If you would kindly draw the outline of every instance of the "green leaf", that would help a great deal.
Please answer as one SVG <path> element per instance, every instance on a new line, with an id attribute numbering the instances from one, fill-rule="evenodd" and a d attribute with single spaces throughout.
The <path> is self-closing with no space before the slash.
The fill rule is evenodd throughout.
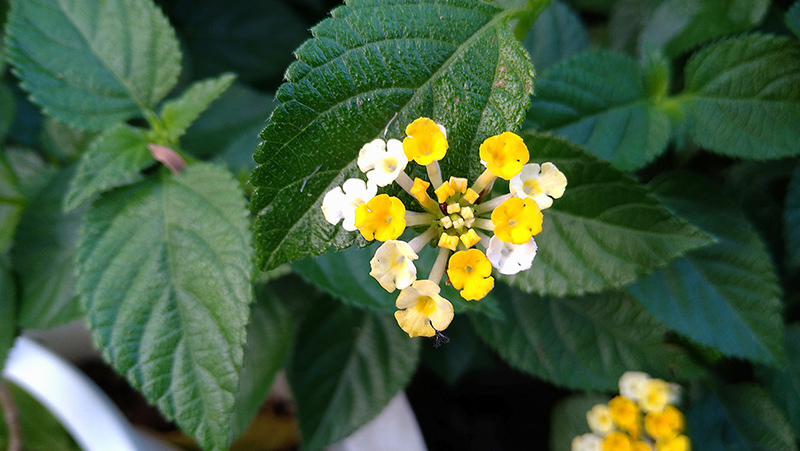
<path id="1" fill-rule="evenodd" d="M 234 439 L 244 432 L 265 401 L 276 375 L 284 366 L 291 348 L 293 333 L 293 322 L 290 313 L 278 300 L 275 294 L 266 287 L 261 287 L 256 290 L 256 302 L 251 306 L 250 323 L 247 328 L 247 342 L 244 349 L 244 363 L 240 378 L 239 388 L 236 394 L 233 412 L 231 419 L 231 438 Z"/>
<path id="2" fill-rule="evenodd" d="M 78 159 L 87 149 L 98 135 L 97 132 L 84 131 L 73 128 L 60 122 L 54 118 L 50 117 L 45 120 L 43 126 L 43 132 L 40 138 L 41 143 L 48 155 L 55 157 L 58 161 L 73 161 Z"/>
<path id="3" fill-rule="evenodd" d="M 418 363 L 420 339 L 411 339 L 399 327 L 391 315 L 355 309 L 324 298 L 318 298 L 298 328 L 293 353 L 287 368 L 289 380 L 296 401 L 303 451 L 317 451 L 346 437 L 377 415 L 399 391 L 409 383 Z"/>
<path id="4" fill-rule="evenodd" d="M 788 187 L 785 201 L 784 218 L 785 247 L 787 267 L 791 271 L 797 271 L 800 267 L 800 166 L 798 166 L 793 173 Z"/>
<path id="5" fill-rule="evenodd" d="M 476 0 L 456 0 L 391 2 L 387 0 L 352 1 L 332 11 L 332 16 L 312 29 L 313 38 L 296 50 L 298 60 L 287 69 L 285 82 L 276 95 L 281 104 L 276 108 L 261 136 L 265 141 L 253 155 L 258 165 L 250 180 L 258 188 L 251 199 L 251 211 L 258 215 L 255 233 L 260 266 L 265 270 L 307 255 L 319 255 L 333 245 L 339 250 L 352 244 L 356 235 L 324 221 L 320 208 L 325 193 L 359 172 L 356 163 L 358 152 L 365 143 L 382 136 L 389 121 L 388 138 L 401 137 L 406 125 L 421 116 L 427 116 L 447 127 L 450 151 L 441 164 L 444 174 L 475 179 L 483 170 L 478 157 L 478 146 L 487 137 L 520 125 L 532 88 L 532 67 L 526 54 L 509 29 L 508 21 L 517 11 L 502 10 Z"/>
<path id="6" fill-rule="evenodd" d="M 75 177 L 70 184 L 68 192 L 64 200 L 64 210 L 69 211 L 77 207 L 93 196 L 112 188 L 131 184 L 144 178 L 140 171 L 156 163 L 147 147 L 148 141 L 143 131 L 125 124 L 118 124 L 105 132 L 92 142 L 87 151 L 83 154 L 79 163 Z"/>
<path id="7" fill-rule="evenodd" d="M 650 44 L 662 49 L 668 57 L 673 58 L 698 45 L 719 37 L 739 33 L 750 30 L 762 21 L 770 4 L 770 0 L 666 0 L 656 8 L 645 23 L 639 38 L 640 49 Z"/>
<path id="8" fill-rule="evenodd" d="M 708 451 L 747 450 L 760 451 L 798 451 L 797 442 L 788 423 L 762 389 L 754 385 L 742 384 L 728 386 L 716 389 L 699 402 L 693 404 L 687 415 L 687 422 L 693 449 Z"/>
<path id="9" fill-rule="evenodd" d="M 17 407 L 19 416 L 19 423 L 25 451 L 81 451 L 80 447 L 60 422 L 41 404 L 32 396 L 19 387 L 7 382 L 10 392 Z M 0 408 L 0 449 L 7 449 L 8 434 L 4 416 Z"/>
<path id="10" fill-rule="evenodd" d="M 2 144 L 5 139 L 6 135 L 14 121 L 16 114 L 16 100 L 10 88 L 0 79 L 0 144 Z"/>
<path id="11" fill-rule="evenodd" d="M 180 53 L 173 29 L 159 9 L 149 0 L 15 0 L 12 4 L 7 30 L 8 56 L 24 86 L 35 102 L 61 121 L 81 129 L 100 130 L 151 110 L 174 86 L 180 71 Z"/>
<path id="12" fill-rule="evenodd" d="M 608 24 L 608 28 L 614 32 L 609 35 L 610 43 L 610 47 L 615 50 L 633 54 L 637 53 L 638 43 L 638 39 L 644 25 L 650 16 L 665 0 L 616 0 L 611 11 Z"/>
<path id="13" fill-rule="evenodd" d="M 261 141 L 257 134 L 263 129 L 265 119 L 271 112 L 277 103 L 272 95 L 266 95 L 239 84 L 233 84 L 193 123 L 181 141 L 182 149 L 200 157 L 205 157 L 222 153 L 244 135 L 248 136 L 253 142 L 252 146 L 247 147 L 247 159 L 252 162 L 252 151 Z"/>
<path id="14" fill-rule="evenodd" d="M 212 165 L 196 164 L 171 177 L 163 168 L 158 175 L 140 183 L 106 192 L 92 204 L 83 224 L 78 259 L 78 289 L 96 345 L 106 360 L 166 416 L 195 438 L 205 450 L 227 450 L 231 416 L 238 387 L 250 304 L 252 300 L 251 274 L 252 268 L 248 226 L 243 196 L 235 181 L 227 171 Z"/>
<path id="15" fill-rule="evenodd" d="M 568 388 L 586 390 L 611 390 L 616 387 L 619 377 L 627 370 L 642 370 L 654 375 L 674 377 L 674 371 L 683 378 L 698 371 L 679 350 L 663 342 L 667 329 L 660 325 L 634 300 L 622 293 L 610 293 L 579 298 L 560 298 L 529 295 L 503 285 L 497 285 L 490 295 L 498 299 L 505 319 L 499 320 L 477 315 L 470 316 L 478 333 L 511 366 L 529 374 Z"/>
<path id="16" fill-rule="evenodd" d="M 186 131 L 199 116 L 204 111 L 234 82 L 235 74 L 225 74 L 216 78 L 197 82 L 183 92 L 179 98 L 166 102 L 162 107 L 160 117 L 166 132 L 169 143 L 176 143 L 179 138 L 184 135 Z"/>
<path id="17" fill-rule="evenodd" d="M 21 298 L 17 321 L 23 328 L 38 329 L 52 328 L 78 318 L 82 313 L 75 289 L 75 259 L 77 254 L 81 219 L 86 208 L 76 209 L 66 214 L 62 212 L 62 204 L 70 181 L 75 175 L 74 166 L 60 171 L 45 184 L 29 202 L 30 207 L 25 210 L 21 218 L 14 246 L 11 253 L 13 266 L 18 275 Z"/>
<path id="18" fill-rule="evenodd" d="M 635 60 L 621 53 L 605 51 L 593 51 L 579 54 L 550 68 L 543 76 L 537 78 L 537 94 L 528 113 L 528 118 L 538 130 L 551 131 L 585 147 L 590 152 L 624 170 L 636 170 L 651 161 L 665 150 L 671 133 L 669 117 L 648 99 L 648 94 L 643 81 L 643 74 Z"/>
<path id="19" fill-rule="evenodd" d="M 27 201 L 18 188 L 19 179 L 7 158 L 5 150 L 0 149 L 3 153 L 0 153 L 0 254 L 4 253 L 11 244 L 14 238 L 21 215 L 27 205 Z"/>
<path id="20" fill-rule="evenodd" d="M 610 398 L 608 396 L 592 395 L 580 395 L 578 396 L 571 396 L 563 399 L 558 402 L 553 409 L 551 414 L 549 447 L 550 451 L 563 451 L 571 449 L 571 443 L 574 437 L 591 432 L 587 423 L 586 414 L 591 408 L 598 404 L 607 404 Z"/>
<path id="21" fill-rule="evenodd" d="M 681 102 L 687 115 L 686 122 L 693 140 L 706 149 L 725 155 L 758 160 L 782 158 L 800 153 L 800 121 L 795 120 L 800 114 L 800 47 L 797 40 L 755 34 L 725 40 L 711 45 L 696 53 L 687 63 L 685 71 L 686 90 L 676 98 Z"/>
<path id="22" fill-rule="evenodd" d="M 524 47 L 530 55 L 535 67 L 540 73 L 545 69 L 555 63 L 583 50 L 589 49 L 589 41 L 586 29 L 577 13 L 566 2 L 555 0 L 539 16 L 523 42 Z"/>
<path id="23" fill-rule="evenodd" d="M 772 399 L 785 415 L 793 429 L 796 435 L 800 435 L 800 325 L 796 323 L 786 327 L 785 340 L 786 366 L 779 368 L 757 367 L 757 374 L 764 383 L 765 387 Z"/>
<path id="24" fill-rule="evenodd" d="M 773 364 L 783 361 L 783 323 L 781 315 L 781 291 L 776 272 L 764 244 L 742 211 L 730 201 L 712 182 L 697 176 L 671 174 L 660 177 L 652 183 L 653 193 L 674 211 L 711 234 L 718 241 L 709 246 L 689 252 L 682 258 L 638 281 L 628 290 L 663 324 L 701 344 L 714 347 L 727 355 Z"/>
<path id="25" fill-rule="evenodd" d="M 503 276 L 504 280 L 526 291 L 560 296 L 597 292 L 626 285 L 690 250 L 710 243 L 712 239 L 671 212 L 636 181 L 607 164 L 587 155 L 581 148 L 558 138 L 525 134 L 524 139 L 531 152 L 531 160 L 538 162 L 552 161 L 566 176 L 568 183 L 564 197 L 555 201 L 552 208 L 544 211 L 543 231 L 535 237 L 538 247 L 538 252 L 531 268 L 512 277 Z"/>
<path id="26" fill-rule="evenodd" d="M 466 316 L 456 315 L 446 330 L 446 335 L 450 340 L 446 345 L 438 348 L 431 346 L 423 346 L 421 358 L 425 366 L 452 387 L 456 386 L 466 375 L 470 373 L 496 369 L 497 360 L 493 352 L 483 342 Z"/>
<path id="27" fill-rule="evenodd" d="M 16 284 L 12 276 L 10 265 L 5 255 L 0 255 L 0 374 L 1 374 L 9 351 L 13 345 L 17 332 L 16 315 L 17 305 L 17 295 Z"/>
<path id="28" fill-rule="evenodd" d="M 786 25 L 796 36 L 800 37 L 800 1 L 795 1 L 787 12 L 785 16 L 785 21 Z"/>

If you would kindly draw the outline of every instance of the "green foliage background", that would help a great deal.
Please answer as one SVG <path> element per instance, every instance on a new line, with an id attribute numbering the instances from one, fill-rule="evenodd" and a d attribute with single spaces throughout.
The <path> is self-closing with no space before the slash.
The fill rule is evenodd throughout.
<path id="1" fill-rule="evenodd" d="M 684 404 L 695 449 L 798 450 L 800 409 L 798 385 L 800 298 L 800 3 L 775 0 L 427 0 L 269 1 L 15 0 L 0 3 L 0 259 L 0 364 L 22 330 L 52 328 L 82 317 L 104 358 L 155 406 L 207 450 L 227 450 L 257 412 L 279 370 L 285 367 L 296 403 L 303 450 L 315 451 L 341 440 L 373 418 L 424 366 L 452 382 L 499 362 L 572 393 L 552 410 L 550 449 L 568 450 L 571 437 L 585 431 L 585 407 L 613 392 L 623 371 L 641 370 L 685 385 Z M 393 321 L 394 299 L 367 275 L 372 251 L 354 235 L 324 221 L 319 209 L 325 192 L 360 173 L 355 162 L 361 145 L 380 136 L 401 138 L 405 125 L 423 115 L 447 126 L 450 146 L 442 171 L 474 179 L 482 170 L 476 151 L 486 137 L 508 130 L 521 134 L 535 162 L 553 161 L 568 177 L 567 193 L 547 211 L 533 268 L 515 276 L 503 276 L 487 299 L 467 304 L 445 289 L 462 321 L 454 323 L 450 351 L 422 352 L 428 341 L 408 338 Z M 171 170 L 154 157 L 153 145 L 170 148 L 186 167 Z"/>

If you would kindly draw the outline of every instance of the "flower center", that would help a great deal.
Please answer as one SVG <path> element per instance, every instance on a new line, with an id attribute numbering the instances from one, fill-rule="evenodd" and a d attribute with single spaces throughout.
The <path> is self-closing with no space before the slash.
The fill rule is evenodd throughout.
<path id="1" fill-rule="evenodd" d="M 417 311 L 426 316 L 429 316 L 435 312 L 436 308 L 434 300 L 431 296 L 420 296 L 417 300 L 415 307 Z"/>
<path id="2" fill-rule="evenodd" d="M 464 271 L 467 273 L 471 273 L 473 271 L 473 267 L 470 265 L 468 265 L 464 267 Z"/>
<path id="3" fill-rule="evenodd" d="M 524 192 L 529 195 L 534 195 L 539 191 L 538 182 L 534 180 L 526 180 L 523 186 L 523 192 Z"/>
<path id="4" fill-rule="evenodd" d="M 509 227 L 513 227 L 517 225 L 517 221 L 513 219 L 512 219 L 508 221 L 508 223 Z"/>
<path id="5" fill-rule="evenodd" d="M 393 173 L 397 168 L 398 167 L 398 163 L 397 159 L 393 158 L 388 158 L 383 161 L 384 166 L 384 170 L 389 173 Z"/>
<path id="6" fill-rule="evenodd" d="M 391 216 L 387 216 L 385 219 L 385 221 L 388 225 L 389 224 L 392 222 L 392 218 Z"/>

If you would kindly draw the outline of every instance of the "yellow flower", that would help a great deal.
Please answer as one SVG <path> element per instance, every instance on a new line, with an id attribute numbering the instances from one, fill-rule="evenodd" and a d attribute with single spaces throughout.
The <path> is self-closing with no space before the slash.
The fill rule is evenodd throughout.
<path id="1" fill-rule="evenodd" d="M 437 331 L 442 331 L 448 327 L 454 316 L 453 307 L 451 303 L 439 295 L 440 289 L 439 285 L 429 280 L 417 280 L 410 286 L 402 290 L 396 301 L 396 307 L 401 310 L 395 312 L 395 317 L 400 327 L 411 337 L 421 336 L 426 337 L 433 337 Z"/>
<path id="2" fill-rule="evenodd" d="M 644 412 L 661 412 L 667 406 L 672 395 L 672 391 L 670 385 L 662 379 L 651 379 L 639 389 L 638 400 L 639 405 Z"/>
<path id="3" fill-rule="evenodd" d="M 388 240 L 378 248 L 370 262 L 371 268 L 370 276 L 374 277 L 380 284 L 385 289 L 389 292 L 393 292 L 397 289 L 404 289 L 413 283 L 416 279 L 416 268 L 413 262 L 418 256 L 408 243 L 402 241 Z"/>
<path id="4" fill-rule="evenodd" d="M 371 199 L 369 202 L 359 205 L 355 212 L 355 225 L 362 234 L 368 240 L 377 239 L 381 241 L 385 241 L 398 238 L 402 234 L 406 227 L 405 214 L 405 207 L 399 199 L 385 194 L 381 194 Z"/>
<path id="5" fill-rule="evenodd" d="M 547 162 L 541 165 L 537 164 L 528 164 L 523 167 L 520 173 L 516 175 L 510 180 L 509 187 L 511 193 L 521 198 L 532 198 L 542 210 L 549 208 L 552 204 L 554 199 L 560 198 L 563 194 L 567 184 L 567 180 L 564 174 L 557 169 L 552 163 Z"/>
<path id="6" fill-rule="evenodd" d="M 646 442 L 640 440 L 635 442 L 632 445 L 632 451 L 653 451 L 651 446 Z"/>
<path id="7" fill-rule="evenodd" d="M 684 435 L 680 435 L 672 439 L 656 441 L 655 447 L 657 451 L 690 451 L 692 446 L 688 437 Z"/>
<path id="8" fill-rule="evenodd" d="M 610 413 L 614 421 L 620 428 L 634 432 L 638 435 L 639 430 L 640 414 L 639 408 L 637 407 L 636 403 L 622 396 L 617 396 L 608 403 L 609 407 Z"/>
<path id="9" fill-rule="evenodd" d="M 448 143 L 443 128 L 430 119 L 422 117 L 414 121 L 406 127 L 406 134 L 408 135 L 403 141 L 403 149 L 408 160 L 413 160 L 423 166 L 442 159 L 445 155 L 448 148 Z"/>
<path id="10" fill-rule="evenodd" d="M 671 439 L 683 432 L 685 422 L 683 415 L 678 409 L 673 406 L 667 406 L 663 412 L 651 412 L 646 414 L 645 419 L 645 429 L 650 436 L 657 440 Z"/>
<path id="11" fill-rule="evenodd" d="M 506 200 L 491 213 L 491 220 L 495 227 L 494 230 L 495 235 L 502 241 L 514 244 L 523 244 L 528 242 L 533 236 L 541 232 L 543 216 L 535 202 L 531 200 L 525 200 L 513 197 Z"/>
<path id="12" fill-rule="evenodd" d="M 643 393 L 647 383 L 651 378 L 647 373 L 635 371 L 627 371 L 619 378 L 619 391 L 620 395 L 634 401 L 638 401 L 639 393 Z"/>
<path id="13" fill-rule="evenodd" d="M 506 132 L 488 138 L 480 145 L 479 154 L 481 159 L 492 174 L 505 180 L 509 180 L 520 172 L 529 159 L 529 152 L 522 138 L 515 134 L 510 132 Z"/>
<path id="14" fill-rule="evenodd" d="M 474 249 L 457 252 L 450 258 L 447 271 L 448 276 L 454 288 L 461 290 L 461 296 L 467 300 L 478 300 L 483 298 L 494 287 L 494 280 L 491 276 L 492 266 L 489 260 L 480 250 Z"/>
<path id="15" fill-rule="evenodd" d="M 612 431 L 603 439 L 602 446 L 602 451 L 631 451 L 632 447 L 631 439 L 627 434 L 617 431 Z"/>
<path id="16" fill-rule="evenodd" d="M 604 404 L 597 404 L 591 409 L 586 414 L 588 424 L 592 432 L 603 436 L 612 431 L 615 427 L 614 422 L 610 414 L 608 406 Z"/>

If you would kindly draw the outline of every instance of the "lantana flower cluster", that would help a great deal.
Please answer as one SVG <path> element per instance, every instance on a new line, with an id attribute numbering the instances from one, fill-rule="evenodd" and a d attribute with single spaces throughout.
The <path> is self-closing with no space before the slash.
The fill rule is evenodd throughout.
<path id="1" fill-rule="evenodd" d="M 326 220 L 349 231 L 359 231 L 365 239 L 383 241 L 371 261 L 371 274 L 387 292 L 400 291 L 396 301 L 396 319 L 401 328 L 411 336 L 436 337 L 438 343 L 446 338 L 441 333 L 453 319 L 453 305 L 440 295 L 440 283 L 444 275 L 466 301 L 480 300 L 494 287 L 493 268 L 501 274 L 511 275 L 530 268 L 538 248 L 533 238 L 542 228 L 542 210 L 551 207 L 553 199 L 563 196 L 567 179 L 552 163 L 528 164 L 529 152 L 522 138 L 513 133 L 507 132 L 487 138 L 479 147 L 479 156 L 486 169 L 474 182 L 458 177 L 443 178 L 438 161 L 444 158 L 449 147 L 446 128 L 425 117 L 417 119 L 406 127 L 406 136 L 402 141 L 377 139 L 364 145 L 359 153 L 357 163 L 367 180 L 352 178 L 327 193 L 323 199 L 322 210 Z M 418 279 L 414 262 L 423 248 L 430 244 L 438 249 L 438 254 L 428 279 Z M 416 209 L 409 208 L 397 197 L 378 193 L 378 188 L 396 183 L 416 200 Z M 498 177 L 509 181 L 510 193 L 488 200 L 492 185 Z M 428 180 L 412 179 L 405 171 L 411 161 L 426 167 Z M 398 240 L 409 226 L 424 231 L 409 241 Z"/>
<path id="2" fill-rule="evenodd" d="M 680 388 L 677 384 L 669 383 L 640 372 L 625 372 L 619 380 L 620 394 L 606 404 L 598 404 L 588 411 L 586 415 L 588 424 L 592 432 L 575 437 L 572 442 L 572 451 L 690 451 L 691 445 L 689 438 L 684 433 L 685 423 L 684 416 L 675 405 L 680 396 Z"/>

